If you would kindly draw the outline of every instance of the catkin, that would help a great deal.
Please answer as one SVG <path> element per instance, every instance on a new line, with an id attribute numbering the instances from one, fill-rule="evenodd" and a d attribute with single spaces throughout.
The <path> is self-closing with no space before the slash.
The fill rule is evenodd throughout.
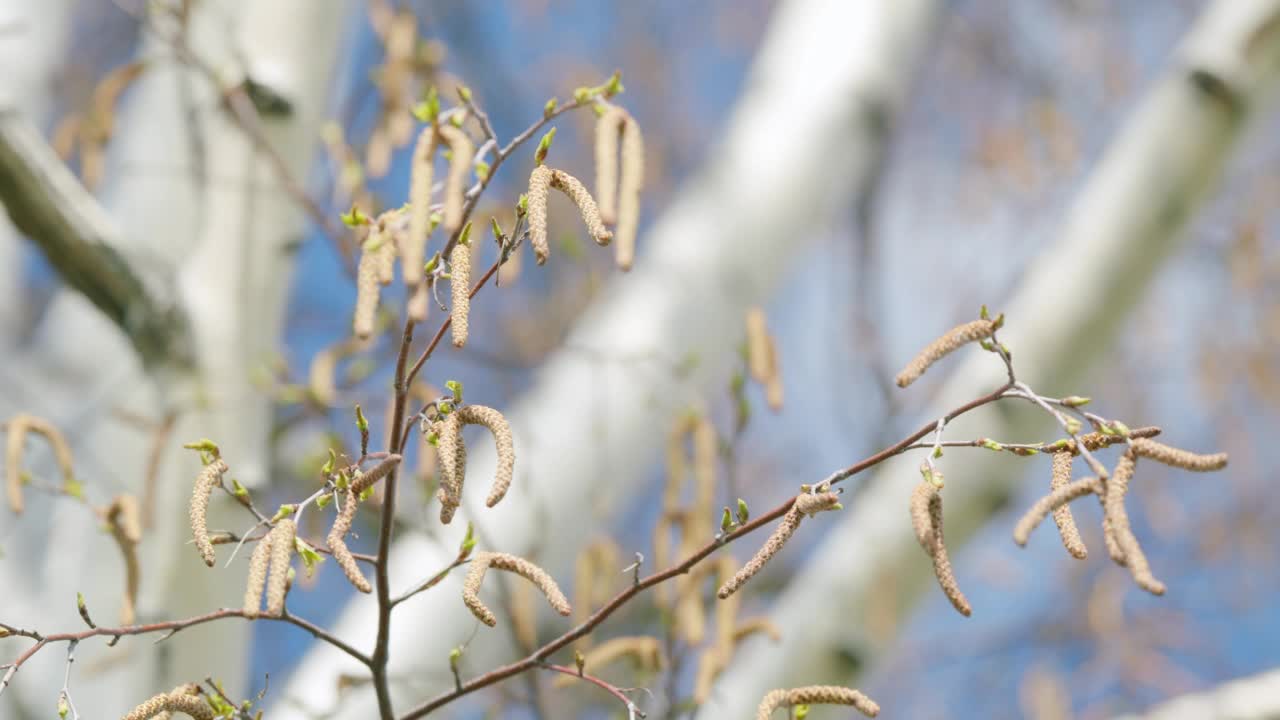
<path id="1" fill-rule="evenodd" d="M 589 232 L 598 245 L 607 245 L 614 236 L 603 224 L 598 207 L 589 192 L 577 178 L 563 171 L 552 169 L 544 165 L 538 165 L 531 174 L 527 197 L 530 240 L 538 265 L 544 264 L 550 254 L 547 232 L 547 205 L 549 189 L 553 187 L 561 191 L 576 204 Z"/>
<path id="2" fill-rule="evenodd" d="M 478 405 L 469 405 L 454 411 L 461 423 L 481 425 L 488 429 L 494 437 L 498 462 L 493 482 L 485 502 L 487 507 L 493 507 L 502 500 L 509 489 L 514 475 L 515 456 L 512 432 L 507 421 L 500 411 L 490 407 Z"/>
<path id="3" fill-rule="evenodd" d="M 643 138 L 637 123 L 624 109 L 610 105 L 598 119 L 595 138 L 596 186 L 601 217 L 605 223 L 616 226 L 617 236 L 616 261 L 620 270 L 629 270 L 633 262 L 636 232 L 639 214 L 639 194 L 643 184 L 644 168 L 644 153 Z M 618 171 L 618 138 L 622 137 L 621 182 Z"/>
<path id="4" fill-rule="evenodd" d="M 506 553 L 480 552 L 474 555 L 470 561 L 471 565 L 464 581 L 463 602 L 479 620 L 491 627 L 496 625 L 496 616 L 480 600 L 478 593 L 486 573 L 490 567 L 514 573 L 528 580 L 541 590 L 554 610 L 562 616 L 569 616 L 572 612 L 570 604 L 553 579 L 541 568 L 529 561 Z"/>
<path id="5" fill-rule="evenodd" d="M 403 249 L 402 276 L 406 287 L 416 288 L 422 283 L 426 249 L 430 225 L 430 210 L 432 185 L 434 181 L 434 157 L 438 134 L 432 125 L 421 130 L 413 153 L 410 183 L 409 212 L 410 218 L 408 236 Z"/>
<path id="6" fill-rule="evenodd" d="M 774 690 L 766 695 L 758 710 L 757 720 L 767 720 L 776 708 L 793 706 L 817 704 L 840 705 L 852 706 L 868 717 L 876 717 L 880 709 L 878 705 L 865 695 L 856 690 L 839 686 L 807 686 L 788 690 Z"/>
<path id="7" fill-rule="evenodd" d="M 158 720 L 162 717 L 167 718 L 169 712 L 181 712 L 197 720 L 214 720 L 215 716 L 213 710 L 203 698 L 198 695 L 185 692 L 176 691 L 157 695 L 140 704 L 124 715 L 122 720 Z"/>
<path id="8" fill-rule="evenodd" d="M 598 207 L 586 187 L 574 176 L 561 170 L 553 170 L 550 183 L 551 187 L 560 190 L 571 199 L 578 208 L 583 221 L 595 242 L 601 246 L 608 245 L 612 239 L 613 235 L 603 224 Z"/>
<path id="9" fill-rule="evenodd" d="M 440 137 L 450 146 L 450 162 L 446 179 L 443 225 L 446 232 L 451 234 L 457 231 L 462 225 L 465 191 L 475 149 L 473 143 L 465 131 L 446 123 L 439 128 Z"/>
<path id="10" fill-rule="evenodd" d="M 361 572 L 354 557 L 345 542 L 345 537 L 351 526 L 358 508 L 358 494 L 349 489 L 345 494 L 342 507 L 335 520 L 327 537 L 327 544 L 335 560 L 353 586 L 362 593 L 370 593 L 373 588 Z"/>
<path id="11" fill-rule="evenodd" d="M 7 422 L 6 462 L 6 483 L 9 505 L 14 514 L 22 514 L 24 507 L 21 466 L 24 454 L 26 434 L 31 433 L 43 436 L 50 447 L 63 476 L 64 486 L 70 488 L 75 481 L 72 455 L 68 443 L 63 435 L 55 426 L 41 418 L 20 412 Z"/>
<path id="12" fill-rule="evenodd" d="M 723 601 L 739 589 L 763 568 L 791 537 L 807 512 L 811 514 L 818 511 L 836 509 L 838 495 L 834 493 L 824 493 L 812 496 L 815 500 L 804 500 L 805 510 L 801 510 L 801 498 L 809 494 L 804 492 L 796 498 L 796 503 L 786 514 L 762 547 L 757 552 L 733 577 L 719 588 L 717 595 Z"/>
<path id="13" fill-rule="evenodd" d="M 312 399 L 320 405 L 331 406 L 337 403 L 336 371 L 338 362 L 368 347 L 367 343 L 357 339 L 347 338 L 331 345 L 316 353 L 311 362 L 308 373 L 308 387 Z"/>
<path id="14" fill-rule="evenodd" d="M 353 479 L 350 486 L 351 491 L 357 494 L 361 493 L 384 478 L 397 468 L 402 459 L 400 454 L 391 454 L 369 470 L 360 474 Z"/>
<path id="15" fill-rule="evenodd" d="M 221 483 L 223 475 L 229 470 L 227 464 L 219 458 L 206 465 L 197 476 L 189 508 L 190 523 L 196 546 L 207 567 L 213 567 L 216 562 L 216 555 L 207 530 L 207 515 L 211 492 Z"/>
<path id="16" fill-rule="evenodd" d="M 956 610 L 967 617 L 971 615 L 971 606 L 959 588 L 947 554 L 943 532 L 943 519 L 941 497 L 936 487 L 928 481 L 922 481 L 913 492 L 910 503 L 910 514 L 917 539 L 933 561 L 934 571 L 940 586 Z"/>
<path id="17" fill-rule="evenodd" d="M 121 610 L 121 622 L 124 626 L 133 624 L 136 618 L 136 603 L 140 580 L 140 565 L 137 553 L 137 545 L 141 540 L 141 529 L 140 514 L 137 499 L 131 495 L 121 495 L 116 497 L 106 511 L 105 515 L 108 527 L 123 556 L 126 572 L 125 590 Z"/>
<path id="18" fill-rule="evenodd" d="M 615 106 L 608 106 L 597 119 L 595 133 L 596 194 L 602 219 L 606 223 L 612 225 L 617 222 L 618 172 L 618 141 L 626 122 L 626 112 Z"/>
<path id="19" fill-rule="evenodd" d="M 896 384 L 903 389 L 921 377 L 926 370 L 935 363 L 966 344 L 991 336 L 999 327 L 999 318 L 995 320 L 977 320 L 955 327 L 931 343 L 914 358 L 896 377 Z"/>
<path id="20" fill-rule="evenodd" d="M 780 642 L 782 637 L 780 628 L 768 618 L 758 617 L 744 622 L 738 625 L 733 634 L 734 645 L 755 634 L 764 633 L 773 642 Z"/>
<path id="21" fill-rule="evenodd" d="M 771 374 L 771 361 L 769 347 L 769 339 L 764 310 L 758 306 L 750 308 L 746 315 L 746 333 L 748 368 L 753 380 L 761 384 L 767 383 Z"/>
<path id="22" fill-rule="evenodd" d="M 633 266 L 640 211 L 640 193 L 643 187 L 644 171 L 644 147 L 642 134 L 634 119 L 628 115 L 623 129 L 622 148 L 622 170 L 619 190 L 618 215 L 615 230 L 617 241 L 615 260 L 618 268 L 627 271 Z"/>
<path id="23" fill-rule="evenodd" d="M 353 332 L 359 338 L 364 339 L 370 337 L 373 333 L 382 285 L 390 281 L 394 265 L 395 251 L 394 242 L 378 227 L 381 223 L 375 223 L 367 241 L 363 245 L 362 252 L 357 268 L 357 296 L 353 319 Z"/>
<path id="24" fill-rule="evenodd" d="M 547 207 L 550 185 L 553 171 L 545 165 L 539 165 L 531 172 L 527 197 L 527 213 L 531 245 L 538 265 L 544 264 L 549 257 L 550 252 L 548 240 L 547 219 Z"/>
<path id="25" fill-rule="evenodd" d="M 455 244 L 450 256 L 451 307 L 450 311 L 452 344 L 458 348 L 465 346 L 469 329 L 468 320 L 470 299 L 471 249 L 468 244 L 460 242 Z"/>
<path id="26" fill-rule="evenodd" d="M 186 683 L 176 687 L 168 693 L 171 696 L 198 696 L 201 692 L 200 686 L 195 683 Z M 154 716 L 154 720 L 171 720 L 171 710 L 163 710 Z"/>
<path id="27" fill-rule="evenodd" d="M 1097 494 L 1101 497 L 1104 485 L 1095 478 L 1090 477 L 1065 484 L 1060 487 L 1054 487 L 1049 494 L 1043 497 L 1024 513 L 1015 526 L 1013 535 L 1016 543 L 1024 547 L 1028 541 L 1030 533 L 1052 512 L 1056 515 L 1058 509 L 1064 507 L 1070 502 L 1089 494 Z M 1083 553 L 1076 557 L 1085 557 Z"/>
<path id="28" fill-rule="evenodd" d="M 1132 429 L 1128 437 L 1117 434 L 1110 435 L 1096 431 L 1077 436 L 1087 450 L 1094 451 L 1106 448 L 1116 444 L 1122 443 L 1129 439 L 1154 437 L 1161 433 L 1162 429 L 1156 426 L 1148 426 Z M 1076 446 L 1075 440 L 1068 440 L 1063 450 L 1075 454 L 1079 452 Z"/>
<path id="29" fill-rule="evenodd" d="M 413 290 L 407 304 L 407 313 L 410 319 L 417 323 L 422 323 L 426 321 L 431 303 L 431 292 L 426 282 L 420 282 Z"/>
<path id="30" fill-rule="evenodd" d="M 437 455 L 441 469 L 441 483 L 436 494 L 442 506 L 440 517 L 442 523 L 449 524 L 461 502 L 462 487 L 465 478 L 466 450 L 461 434 L 461 422 L 456 411 L 434 426 L 438 437 L 437 446 Z"/>
<path id="31" fill-rule="evenodd" d="M 1053 516 L 1065 548 L 1069 554 L 1078 559 L 1087 558 L 1087 549 L 1080 534 L 1069 506 L 1064 502 L 1053 509 Z M 1057 492 L 1071 483 L 1072 455 L 1066 452 L 1053 454 L 1052 460 L 1051 491 Z"/>
<path id="32" fill-rule="evenodd" d="M 271 545 L 276 536 L 274 532 L 270 532 L 260 540 L 251 555 L 242 610 L 246 618 L 255 618 L 259 615 L 262 598 L 266 583 L 268 566 L 271 558 Z"/>
<path id="33" fill-rule="evenodd" d="M 1136 583 L 1143 589 L 1155 595 L 1162 595 L 1165 591 L 1165 585 L 1154 577 L 1144 553 L 1132 531 L 1124 504 L 1129 482 L 1132 478 L 1136 467 L 1136 458 L 1130 450 L 1122 455 L 1107 482 L 1105 504 L 1105 515 L 1110 524 L 1115 540 Z"/>
<path id="34" fill-rule="evenodd" d="M 286 518 L 279 521 L 271 533 L 270 557 L 271 567 L 266 589 L 267 601 L 267 616 L 279 617 L 283 615 L 291 559 L 295 548 L 296 525 L 292 519 Z"/>
<path id="35" fill-rule="evenodd" d="M 1227 466 L 1228 456 L 1225 452 L 1208 455 L 1203 455 L 1172 447 L 1152 440 L 1139 438 L 1131 440 L 1130 446 L 1137 456 L 1148 458 L 1163 464 L 1183 469 L 1199 472 L 1206 472 L 1219 470 Z"/>

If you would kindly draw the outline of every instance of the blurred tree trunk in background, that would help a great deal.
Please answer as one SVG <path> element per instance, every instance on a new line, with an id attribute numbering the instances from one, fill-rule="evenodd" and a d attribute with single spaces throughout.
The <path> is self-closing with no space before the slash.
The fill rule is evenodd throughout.
<path id="1" fill-rule="evenodd" d="M 21 409 L 47 417 L 68 433 L 89 498 L 99 503 L 122 491 L 141 495 L 158 429 L 171 412 L 176 420 L 165 438 L 155 478 L 155 522 L 144 543 L 140 620 L 191 615 L 235 602 L 242 590 L 241 573 L 207 570 L 187 544 L 189 525 L 183 508 L 199 464 L 194 454 L 179 449 L 182 442 L 215 437 L 232 463 L 232 474 L 249 486 L 260 484 L 269 474 L 270 397 L 254 388 L 250 375 L 278 348 L 294 251 L 306 230 L 302 213 L 270 163 L 223 109 L 224 90 L 248 76 L 287 102 L 262 116 L 261 128 L 293 178 L 307 178 L 350 5 L 344 0 L 221 0 L 194 4 L 183 42 L 206 68 L 193 68 L 168 40 L 179 30 L 161 17 L 141 50 L 148 67 L 125 99 L 108 157 L 104 203 L 122 230 L 120 251 L 159 296 L 170 300 L 186 315 L 193 337 L 194 372 L 162 364 L 144 370 L 120 331 L 78 294 L 63 290 L 53 301 L 33 341 L 13 357 L 2 394 L 5 416 Z M 22 570 L 4 574 L 0 586 L 28 588 L 24 594 L 5 603 L 17 616 L 41 618 L 48 627 L 76 627 L 75 592 L 83 592 L 98 623 L 114 622 L 124 578 L 118 554 L 82 507 L 33 498 L 5 544 L 5 552 L 22 559 Z M 74 685 L 76 702 L 95 716 L 119 713 L 158 690 L 215 673 L 235 688 L 260 687 L 261 678 L 247 683 L 249 624 L 232 622 L 185 631 L 179 643 L 124 642 L 113 651 L 96 643 L 80 648 Z M 64 657 L 44 652 L 24 668 L 11 692 L 43 717 L 56 701 Z"/>

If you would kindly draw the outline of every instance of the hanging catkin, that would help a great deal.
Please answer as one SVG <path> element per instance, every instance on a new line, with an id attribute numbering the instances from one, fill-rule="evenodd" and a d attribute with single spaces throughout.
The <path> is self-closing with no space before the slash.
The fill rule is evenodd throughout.
<path id="1" fill-rule="evenodd" d="M 457 242 L 451 252 L 449 265 L 450 273 L 451 303 L 450 311 L 452 344 L 458 348 L 464 347 L 468 338 L 469 330 L 468 320 L 470 299 L 471 249 L 467 243 Z"/>
<path id="2" fill-rule="evenodd" d="M 471 565 L 464 581 L 463 602 L 479 620 L 491 627 L 496 625 L 496 616 L 479 599 L 478 593 L 486 573 L 490 567 L 514 573 L 528 580 L 541 590 L 554 610 L 561 615 L 568 617 L 572 612 L 569 602 L 551 577 L 541 568 L 525 559 L 504 553 L 481 552 L 475 554 L 470 561 Z"/>
<path id="3" fill-rule="evenodd" d="M 1065 548 L 1074 558 L 1083 559 L 1087 557 L 1087 550 L 1068 504 L 1064 502 L 1053 509 L 1053 516 Z M 1072 454 L 1068 452 L 1053 453 L 1052 462 L 1051 491 L 1056 492 L 1068 486 L 1071 482 Z"/>
<path id="4" fill-rule="evenodd" d="M 992 320 L 980 319 L 953 328 L 931 343 L 914 358 L 896 377 L 896 384 L 900 387 L 905 388 L 918 379 L 930 366 L 966 344 L 988 337 L 1001 327 L 1002 317 Z"/>
<path id="5" fill-rule="evenodd" d="M 402 277 L 406 287 L 415 288 L 422 282 L 426 248 L 430 226 L 430 210 L 432 185 L 434 181 L 434 157 L 438 134 L 433 126 L 428 126 L 421 131 L 413 153 L 410 183 L 409 213 L 410 217 L 408 236 L 403 248 Z"/>
<path id="6" fill-rule="evenodd" d="M 445 195 L 443 226 L 447 233 L 452 234 L 459 230 L 462 225 L 466 187 L 475 150 L 474 145 L 468 135 L 459 128 L 448 124 L 440 126 L 438 133 L 450 147 L 450 162 L 444 191 Z"/>
<path id="7" fill-rule="evenodd" d="M 25 447 L 26 436 L 30 433 L 44 437 L 51 449 L 62 474 L 65 488 L 70 489 L 75 482 L 72 455 L 66 439 L 55 426 L 41 418 L 24 413 L 20 413 L 5 423 L 7 432 L 5 461 L 6 465 L 6 486 L 10 509 L 16 514 L 22 514 L 24 507 L 24 500 L 22 490 L 23 481 L 21 468 Z"/>
<path id="8" fill-rule="evenodd" d="M 215 459 L 203 468 L 197 477 L 190 502 L 189 513 L 190 524 L 196 546 L 206 565 L 212 568 L 216 561 L 216 555 L 207 530 L 207 515 L 211 492 L 222 482 L 222 477 L 228 470 L 227 464 L 221 458 Z"/>

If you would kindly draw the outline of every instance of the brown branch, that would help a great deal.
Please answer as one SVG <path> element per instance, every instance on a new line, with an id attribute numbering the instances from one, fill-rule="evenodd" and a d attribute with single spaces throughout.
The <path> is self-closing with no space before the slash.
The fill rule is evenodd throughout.
<path id="1" fill-rule="evenodd" d="M 229 618 L 254 619 L 240 609 L 224 608 L 184 619 L 145 624 L 93 628 L 78 632 L 42 635 L 33 631 L 8 630 L 9 626 L 0 624 L 10 635 L 18 635 L 35 639 L 35 643 L 8 665 L 9 669 L 0 685 L 1 694 L 17 670 L 28 660 L 47 645 L 59 642 L 77 642 L 94 637 L 112 637 L 135 636 L 167 631 L 171 635 L 186 628 Z M 287 613 L 277 617 L 262 617 L 261 619 L 280 621 L 302 628 L 318 639 L 331 645 L 367 666 L 372 662 L 368 656 L 315 624 Z"/>

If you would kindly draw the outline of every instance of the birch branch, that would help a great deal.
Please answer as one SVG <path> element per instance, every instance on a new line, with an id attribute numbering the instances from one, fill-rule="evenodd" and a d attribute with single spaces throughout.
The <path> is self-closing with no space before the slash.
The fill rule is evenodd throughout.
<path id="1" fill-rule="evenodd" d="M 0 109 L 0 198 L 15 226 L 33 241 L 68 286 L 81 293 L 125 333 L 146 365 L 163 363 L 186 368 L 193 362 L 186 350 L 190 345 L 187 323 L 182 313 L 150 292 L 144 282 L 119 250 L 118 232 L 96 200 L 63 164 L 33 124 L 13 108 Z"/>

